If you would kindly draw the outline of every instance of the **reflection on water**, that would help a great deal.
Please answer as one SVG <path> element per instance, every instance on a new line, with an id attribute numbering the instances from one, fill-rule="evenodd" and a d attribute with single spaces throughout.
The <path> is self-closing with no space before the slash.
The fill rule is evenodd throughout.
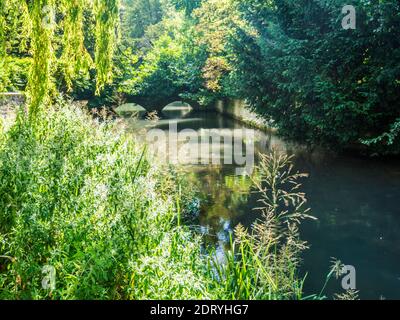
<path id="1" fill-rule="evenodd" d="M 377 160 L 345 156 L 338 156 L 318 151 L 311 151 L 291 145 L 272 135 L 255 130 L 257 152 L 266 152 L 273 147 L 295 155 L 295 165 L 299 171 L 309 173 L 310 177 L 304 181 L 303 189 L 307 194 L 312 212 L 319 220 L 305 222 L 301 227 L 302 238 L 310 243 L 311 247 L 304 255 L 303 273 L 308 272 L 305 290 L 309 293 L 317 293 L 321 290 L 330 266 L 331 257 L 335 257 L 347 264 L 355 266 L 357 273 L 357 288 L 362 299 L 395 298 L 400 299 L 400 208 L 397 203 L 400 198 L 400 165 L 399 161 Z M 252 184 L 249 178 L 235 175 L 235 165 L 219 165 L 187 166 L 187 179 L 201 191 L 201 212 L 199 222 L 208 242 L 219 244 L 220 249 L 229 245 L 229 233 L 239 222 L 249 227 L 259 215 L 252 209 L 257 207 L 257 196 L 251 192 Z M 194 113 L 187 107 L 181 109 L 176 105 L 171 112 L 163 111 L 167 118 L 156 122 L 141 120 L 127 120 L 133 130 L 156 128 L 168 131 L 171 123 L 176 123 L 178 130 L 191 129 L 198 131 L 206 129 L 249 129 L 239 123 L 216 114 L 204 113 Z M 332 281 L 325 294 L 330 295 L 342 291 L 339 282 Z"/>

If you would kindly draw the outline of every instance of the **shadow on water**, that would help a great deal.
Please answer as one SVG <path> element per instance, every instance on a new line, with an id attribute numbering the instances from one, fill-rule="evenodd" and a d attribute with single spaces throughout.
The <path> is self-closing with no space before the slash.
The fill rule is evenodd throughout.
<path id="1" fill-rule="evenodd" d="M 310 174 L 309 178 L 304 180 L 303 189 L 307 195 L 312 212 L 319 220 L 304 222 L 301 228 L 302 238 L 310 243 L 310 249 L 305 252 L 302 274 L 308 273 L 305 287 L 306 293 L 317 293 L 321 290 L 330 267 L 332 257 L 340 259 L 343 263 L 355 266 L 357 273 L 357 288 L 362 299 L 400 299 L 400 207 L 398 203 L 400 196 L 400 163 L 395 161 L 378 160 L 344 156 L 337 156 L 319 151 L 311 151 L 295 147 L 270 134 L 255 130 L 257 151 L 265 152 L 273 147 L 295 154 L 295 165 L 298 170 Z M 251 193 L 252 184 L 249 178 L 235 175 L 235 165 L 193 165 L 187 167 L 187 179 L 201 191 L 201 213 L 199 218 L 201 229 L 206 236 L 207 241 L 218 245 L 222 251 L 229 243 L 229 234 L 239 222 L 249 227 L 259 215 L 252 209 L 257 207 L 257 197 Z M 175 105 L 171 111 L 163 110 L 164 115 L 168 118 L 155 122 L 143 120 L 128 121 L 131 125 L 132 130 L 155 128 L 168 132 L 171 124 L 175 124 L 178 130 L 191 129 L 199 132 L 205 129 L 250 129 L 242 124 L 217 114 L 192 112 L 188 108 Z M 339 281 L 331 281 L 325 293 L 329 298 L 334 293 L 342 292 Z"/>

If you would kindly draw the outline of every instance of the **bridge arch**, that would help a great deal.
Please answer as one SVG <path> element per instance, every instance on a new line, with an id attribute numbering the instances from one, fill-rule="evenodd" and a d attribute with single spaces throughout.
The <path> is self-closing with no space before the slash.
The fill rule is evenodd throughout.
<path id="1" fill-rule="evenodd" d="M 137 115 L 138 117 L 142 117 L 147 113 L 147 109 L 144 107 L 138 104 L 134 103 L 126 103 L 114 109 L 114 111 L 120 115 L 125 116 Z"/>
<path id="2" fill-rule="evenodd" d="M 201 106 L 197 101 L 188 99 L 183 99 L 179 96 L 163 97 L 152 96 L 154 97 L 134 96 L 126 96 L 126 103 L 134 103 L 142 106 L 149 112 L 158 111 L 156 112 L 161 113 L 164 108 L 170 104 L 177 101 L 189 104 L 194 110 L 208 110 L 211 108 L 208 106 Z"/>
<path id="3" fill-rule="evenodd" d="M 194 109 L 189 103 L 182 101 L 175 101 L 166 105 L 161 111 L 162 114 L 168 118 L 184 118 L 190 114 Z"/>

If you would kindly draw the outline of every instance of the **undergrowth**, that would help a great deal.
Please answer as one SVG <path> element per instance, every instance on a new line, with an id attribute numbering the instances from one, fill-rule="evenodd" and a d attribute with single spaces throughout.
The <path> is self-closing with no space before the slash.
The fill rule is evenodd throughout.
<path id="1" fill-rule="evenodd" d="M 97 120 L 78 107 L 63 102 L 46 111 L 34 123 L 21 111 L 10 128 L 0 132 L 0 299 L 302 299 L 302 282 L 298 275 L 299 257 L 307 245 L 298 238 L 298 223 L 307 216 L 305 195 L 298 191 L 300 186 L 297 180 L 303 176 L 292 172 L 291 158 L 274 154 L 263 157 L 261 164 L 262 182 L 256 182 L 262 205 L 260 218 L 250 231 L 238 226 L 232 238 L 232 249 L 228 251 L 224 263 L 215 263 L 212 252 L 203 252 L 201 237 L 180 222 L 188 202 L 182 189 L 183 180 L 148 156 L 144 147 L 112 121 Z M 43 279 L 48 266 L 56 271 L 54 288 L 43 287 Z"/>

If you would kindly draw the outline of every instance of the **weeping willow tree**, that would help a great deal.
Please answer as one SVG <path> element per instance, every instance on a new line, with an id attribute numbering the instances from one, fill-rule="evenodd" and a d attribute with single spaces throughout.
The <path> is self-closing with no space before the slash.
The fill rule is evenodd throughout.
<path id="1" fill-rule="evenodd" d="M 110 83 L 112 80 L 112 61 L 116 43 L 116 29 L 119 19 L 119 0 L 95 0 L 94 9 L 96 20 L 96 45 L 95 64 L 97 72 L 97 94 L 103 88 L 106 83 Z"/>
<path id="2" fill-rule="evenodd" d="M 1 93 L 4 89 L 2 83 L 3 83 L 2 78 L 4 77 L 5 69 L 6 46 L 5 33 L 6 28 L 5 13 L 6 9 L 4 1 L 0 1 L 0 91 Z"/>
<path id="3" fill-rule="evenodd" d="M 93 61 L 85 47 L 84 42 L 84 13 L 85 5 L 87 4 L 85 0 L 62 0 L 60 3 L 61 10 L 64 17 L 65 17 L 62 25 L 63 33 L 64 33 L 63 40 L 64 48 L 60 60 L 61 66 L 67 86 L 69 91 L 72 90 L 72 81 L 78 76 L 79 72 L 87 72 L 93 64 Z"/>
<path id="4" fill-rule="evenodd" d="M 30 11 L 30 15 L 32 23 L 32 36 L 31 50 L 33 57 L 33 61 L 28 84 L 28 92 L 30 100 L 30 116 L 35 118 L 40 107 L 49 103 L 50 92 L 54 90 L 54 85 L 52 77 L 55 58 L 53 48 L 53 40 L 55 24 L 53 13 L 54 0 L 34 0 Z"/>
<path id="5" fill-rule="evenodd" d="M 25 51 L 28 46 L 28 40 L 30 33 L 31 24 L 26 21 L 30 21 L 29 16 L 28 7 L 26 3 L 18 0 L 1 0 L 0 3 L 0 92 L 5 91 L 9 82 L 8 76 L 10 71 L 8 65 L 7 52 L 12 49 L 19 51 Z M 16 49 L 15 46 L 16 42 L 20 43 Z"/>
<path id="6" fill-rule="evenodd" d="M 30 47 L 30 53 L 33 59 L 28 82 L 27 91 L 30 118 L 34 118 L 42 107 L 49 105 L 52 97 L 55 92 L 54 73 L 59 69 L 64 76 L 68 89 L 71 90 L 73 81 L 80 72 L 87 72 L 94 65 L 97 72 L 97 93 L 99 93 L 106 83 L 110 83 L 112 79 L 113 56 L 117 40 L 117 29 L 119 18 L 119 0 L 0 0 L 0 64 L 4 62 L 7 55 L 5 30 L 7 18 L 14 13 L 19 13 L 16 17 L 19 23 L 8 27 L 16 32 L 24 32 L 29 39 Z M 84 46 L 84 10 L 91 10 L 95 18 L 96 28 L 95 36 L 96 40 L 95 63 Z"/>
<path id="7" fill-rule="evenodd" d="M 0 56 L 2 59 L 5 55 L 6 50 L 5 45 L 6 45 L 5 36 L 6 23 L 5 20 L 5 2 L 1 1 L 0 4 Z"/>

